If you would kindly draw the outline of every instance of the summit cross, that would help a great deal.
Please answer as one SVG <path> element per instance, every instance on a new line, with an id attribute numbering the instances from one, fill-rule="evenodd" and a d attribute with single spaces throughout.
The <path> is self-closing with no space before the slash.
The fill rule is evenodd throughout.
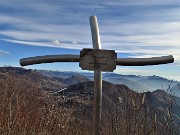
<path id="1" fill-rule="evenodd" d="M 116 65 L 127 66 L 137 66 L 154 65 L 172 63 L 174 62 L 174 59 L 172 55 L 159 57 L 145 58 L 117 58 L 117 53 L 113 50 L 105 50 L 101 49 L 101 45 L 99 31 L 98 24 L 96 16 L 91 16 L 89 19 L 90 23 L 92 38 L 93 45 L 93 49 L 88 48 L 80 50 L 80 55 L 73 55 L 69 54 L 59 55 L 49 55 L 24 58 L 20 60 L 20 65 L 23 66 L 45 63 L 62 62 L 79 62 L 79 66 L 84 70 L 89 70 L 94 71 L 94 87 L 93 116 L 92 131 L 92 135 L 99 135 L 100 133 L 99 129 L 100 129 L 101 112 L 102 92 L 102 71 L 111 72 L 112 72 L 116 69 Z"/>

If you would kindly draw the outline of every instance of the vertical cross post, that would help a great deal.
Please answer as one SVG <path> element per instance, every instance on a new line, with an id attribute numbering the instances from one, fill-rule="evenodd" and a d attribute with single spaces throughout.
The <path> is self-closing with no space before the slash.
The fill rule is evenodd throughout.
<path id="1" fill-rule="evenodd" d="M 101 110 L 102 94 L 102 75 L 101 71 L 95 70 L 94 73 L 94 94 L 93 111 L 93 121 L 92 125 L 93 123 L 92 135 L 99 135 L 99 131 L 101 115 Z M 91 30 L 93 46 L 93 49 L 101 49 L 101 45 L 99 31 L 97 20 L 96 16 L 92 16 L 89 18 L 90 22 Z"/>

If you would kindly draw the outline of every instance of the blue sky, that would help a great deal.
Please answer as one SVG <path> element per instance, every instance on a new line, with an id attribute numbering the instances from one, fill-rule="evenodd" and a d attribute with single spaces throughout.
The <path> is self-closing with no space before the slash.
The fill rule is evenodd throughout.
<path id="1" fill-rule="evenodd" d="M 118 57 L 152 57 L 168 55 L 173 55 L 176 61 L 172 64 L 154 66 L 136 67 L 127 67 L 117 66 L 116 73 L 142 75 L 157 75 L 180 81 L 180 1 L 178 0 L 130 0 L 99 0 L 98 2 L 94 0 L 90 1 L 78 0 L 28 0 L 0 0 L 0 66 L 8 65 L 13 66 L 19 66 L 19 59 L 32 56 L 58 54 L 79 54 L 79 51 L 83 48 L 92 48 L 91 34 L 89 22 L 89 17 L 93 15 L 97 16 L 99 25 L 102 48 L 105 49 L 115 49 L 118 54 Z M 25 67 L 26 68 L 47 69 L 65 71 L 81 71 L 77 63 L 55 63 L 51 64 L 44 64 Z"/>

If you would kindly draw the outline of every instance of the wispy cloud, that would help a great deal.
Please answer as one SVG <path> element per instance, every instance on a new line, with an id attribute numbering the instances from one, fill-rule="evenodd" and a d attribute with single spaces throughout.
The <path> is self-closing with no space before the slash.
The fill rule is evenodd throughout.
<path id="1" fill-rule="evenodd" d="M 180 66 L 180 17 L 180 4 L 179 0 L 150 0 L 146 1 L 142 0 L 122 0 L 118 1 L 114 0 L 111 1 L 107 0 L 103 0 L 103 2 L 97 2 L 93 1 L 87 2 L 81 0 L 73 1 L 56 1 L 52 2 L 45 0 L 34 0 L 27 2 L 20 0 L 15 0 L 15 2 L 1 1 L 0 10 L 0 29 L 1 27 L 0 36 L 0 40 L 13 43 L 19 44 L 39 46 L 63 48 L 75 49 L 90 48 L 92 47 L 90 30 L 88 17 L 91 15 L 97 14 L 99 22 L 99 25 L 102 43 L 102 48 L 107 49 L 114 49 L 119 53 L 126 53 L 130 57 L 142 57 L 168 55 L 174 55 L 176 64 Z"/>
<path id="2" fill-rule="evenodd" d="M 142 5 L 140 6 L 145 5 L 151 6 L 154 5 L 167 5 L 171 4 L 172 5 L 179 4 L 179 1 L 177 0 L 172 0 L 174 1 L 170 0 L 157 0 L 159 1 L 154 0 L 150 0 L 146 1 L 142 0 L 122 0 L 118 1 L 116 0 L 112 0 L 110 1 L 106 0 L 106 4 L 111 5 L 125 5 L 123 6 L 132 5 Z"/>
<path id="3" fill-rule="evenodd" d="M 0 56 L 3 56 L 11 54 L 10 53 L 6 51 L 2 50 L 0 50 Z"/>
<path id="4" fill-rule="evenodd" d="M 49 47 L 60 48 L 75 49 L 81 49 L 79 46 L 74 43 L 67 43 L 65 42 L 58 45 L 53 43 L 55 42 L 54 41 L 50 42 L 41 42 L 43 41 L 35 42 L 28 41 L 18 40 L 4 39 L 1 40 L 5 41 L 17 44 L 27 45 L 36 46 Z"/>

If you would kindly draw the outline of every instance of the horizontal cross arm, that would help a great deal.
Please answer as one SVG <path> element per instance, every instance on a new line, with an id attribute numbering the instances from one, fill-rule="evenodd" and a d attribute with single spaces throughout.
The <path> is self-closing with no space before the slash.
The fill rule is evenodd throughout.
<path id="1" fill-rule="evenodd" d="M 78 55 L 47 55 L 43 56 L 39 56 L 26 58 L 20 59 L 20 65 L 23 66 L 31 65 L 36 64 L 46 63 L 61 62 L 79 62 L 80 58 L 80 56 Z"/>
<path id="2" fill-rule="evenodd" d="M 117 65 L 128 66 L 139 66 L 154 65 L 165 64 L 169 63 L 173 63 L 174 61 L 174 59 L 172 55 L 168 55 L 170 56 L 155 57 L 149 58 L 117 58 Z"/>

